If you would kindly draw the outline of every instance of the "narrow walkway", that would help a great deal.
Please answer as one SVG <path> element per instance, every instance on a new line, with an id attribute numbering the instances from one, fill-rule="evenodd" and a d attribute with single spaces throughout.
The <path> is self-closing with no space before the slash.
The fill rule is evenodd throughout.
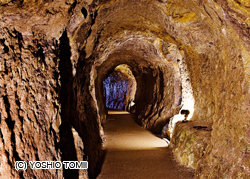
<path id="1" fill-rule="evenodd" d="M 167 146 L 165 141 L 155 136 L 150 132 L 144 129 L 135 123 L 130 114 L 126 112 L 118 111 L 109 111 L 108 121 L 106 123 L 104 127 L 106 138 L 106 142 L 105 147 L 107 151 L 104 163 L 102 167 L 102 171 L 98 177 L 98 179 L 193 179 L 193 172 L 189 169 L 175 162 L 170 150 Z"/>

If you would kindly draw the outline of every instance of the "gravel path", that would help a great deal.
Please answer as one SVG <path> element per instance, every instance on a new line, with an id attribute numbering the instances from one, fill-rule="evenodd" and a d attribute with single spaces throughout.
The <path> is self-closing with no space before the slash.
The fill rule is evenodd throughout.
<path id="1" fill-rule="evenodd" d="M 194 174 L 193 171 L 179 164 L 175 161 L 170 149 L 167 147 L 167 143 L 163 140 L 157 137 L 150 132 L 144 129 L 135 123 L 130 114 L 125 112 L 119 111 L 109 111 L 108 121 L 106 123 L 104 127 L 106 138 L 105 148 L 107 153 L 106 152 L 105 160 L 103 164 L 101 172 L 97 179 L 192 179 Z"/>

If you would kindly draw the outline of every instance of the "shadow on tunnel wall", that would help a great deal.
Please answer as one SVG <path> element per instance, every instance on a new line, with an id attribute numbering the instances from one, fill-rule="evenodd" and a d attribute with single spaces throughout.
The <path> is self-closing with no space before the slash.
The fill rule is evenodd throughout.
<path id="1" fill-rule="evenodd" d="M 82 58 L 78 64 L 78 71 L 75 77 L 73 77 L 72 70 L 72 65 L 70 60 L 71 54 L 70 50 L 69 41 L 66 31 L 65 31 L 60 39 L 60 60 L 59 67 L 61 79 L 61 89 L 60 93 L 61 111 L 61 118 L 62 120 L 60 128 L 60 141 L 59 145 L 62 153 L 62 161 L 76 161 L 81 160 L 88 161 L 88 170 L 83 177 L 84 178 L 88 176 L 91 179 L 93 179 L 97 177 L 101 171 L 101 169 L 105 156 L 105 151 L 102 150 L 102 140 L 100 136 L 99 126 L 97 120 L 97 112 L 89 91 L 85 90 L 88 85 L 89 64 L 85 62 L 84 56 L 86 55 L 81 54 Z M 64 169 L 63 172 L 64 178 L 69 179 L 76 179 L 82 177 L 81 171 L 73 169 Z M 80 139 L 83 143 L 83 145 L 80 149 L 74 141 L 76 137 L 72 132 L 72 127 L 76 130 L 79 135 Z M 83 156 L 78 156 L 78 150 L 82 150 Z"/>
<path id="2" fill-rule="evenodd" d="M 73 134 L 71 130 L 71 125 L 68 120 L 68 110 L 67 110 L 69 107 L 67 102 L 69 98 L 68 95 L 70 92 L 71 81 L 73 77 L 72 72 L 72 70 L 70 58 L 71 54 L 70 50 L 69 41 L 66 31 L 65 30 L 60 39 L 60 56 L 59 54 L 60 60 L 59 67 L 61 79 L 61 89 L 60 93 L 61 111 L 61 118 L 60 135 L 60 139 L 59 146 L 62 153 L 61 152 L 62 157 L 62 161 L 77 161 L 77 158 Z M 80 177 L 79 176 L 78 170 L 63 169 L 63 174 L 64 178 L 76 179 Z"/>
<path id="3" fill-rule="evenodd" d="M 85 59 L 85 53 L 83 50 L 80 55 L 80 58 L 78 63 L 76 76 L 74 77 L 73 84 L 73 89 L 71 97 L 72 102 L 74 102 L 74 106 L 71 106 L 70 117 L 72 118 L 74 115 L 74 120 L 70 120 L 71 125 L 75 128 L 82 140 L 84 144 L 84 152 L 86 156 L 86 160 L 88 161 L 88 176 L 90 179 L 94 179 L 98 176 L 101 171 L 102 164 L 103 164 L 106 152 L 102 149 L 102 140 L 100 132 L 100 122 L 99 124 L 97 105 L 92 96 L 89 88 L 90 84 L 90 73 L 93 61 L 89 58 L 90 59 Z"/>

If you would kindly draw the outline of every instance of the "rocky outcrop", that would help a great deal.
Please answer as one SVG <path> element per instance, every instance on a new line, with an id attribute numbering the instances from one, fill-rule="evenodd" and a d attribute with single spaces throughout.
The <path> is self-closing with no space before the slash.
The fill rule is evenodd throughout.
<path id="1" fill-rule="evenodd" d="M 211 151 L 212 147 L 210 142 L 211 138 L 211 133 L 212 129 L 211 126 L 207 125 L 205 126 L 203 123 L 202 127 L 199 123 L 193 122 L 180 122 L 176 124 L 174 136 L 172 136 L 171 144 L 170 146 L 173 150 L 174 155 L 175 155 L 177 160 L 183 162 L 181 163 L 185 165 L 197 170 L 197 175 L 199 175 L 201 171 L 199 170 L 200 166 L 205 166 L 206 164 L 206 157 Z"/>

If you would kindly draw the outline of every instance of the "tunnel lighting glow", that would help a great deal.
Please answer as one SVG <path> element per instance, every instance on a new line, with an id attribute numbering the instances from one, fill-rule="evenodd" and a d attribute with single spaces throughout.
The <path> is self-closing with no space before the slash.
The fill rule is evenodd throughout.
<path id="1" fill-rule="evenodd" d="M 167 138 L 163 138 L 163 141 L 164 139 L 169 147 L 170 142 Z"/>
<path id="2" fill-rule="evenodd" d="M 112 111 L 114 110 L 110 111 L 109 109 L 108 114 L 110 115 L 123 114 L 131 114 L 129 112 L 125 111 Z"/>
<path id="3" fill-rule="evenodd" d="M 195 101 L 193 95 L 193 90 L 192 88 L 190 76 L 188 71 L 189 71 L 186 63 L 179 51 L 176 52 L 179 53 L 178 58 L 179 62 L 178 63 L 181 77 L 182 89 L 182 110 L 189 110 L 190 113 L 189 114 L 186 120 L 190 120 L 192 118 L 194 111 L 194 107 Z"/>
<path id="4" fill-rule="evenodd" d="M 186 98 L 180 111 L 179 110 L 179 114 L 173 116 L 170 120 L 168 126 L 168 130 L 170 134 L 170 139 L 172 139 L 172 136 L 174 132 L 175 128 L 177 122 L 182 121 L 186 118 L 185 117 L 184 114 L 181 114 L 182 109 L 183 110 L 188 110 L 189 112 L 188 116 L 187 116 L 186 120 L 190 120 L 192 118 L 194 111 L 194 100 L 192 96 L 189 96 L 189 98 Z"/>
<path id="5" fill-rule="evenodd" d="M 188 98 L 187 98 L 183 104 L 183 105 L 182 109 L 186 109 L 189 110 L 190 114 L 188 115 L 187 120 L 190 120 L 192 118 L 194 111 L 194 104 L 195 102 L 193 97 L 191 96 Z"/>
<path id="6" fill-rule="evenodd" d="M 118 136 L 118 135 L 113 136 L 106 140 L 112 140 L 112 146 L 108 146 L 109 149 L 112 150 L 149 150 L 159 148 L 168 147 L 168 143 L 164 140 L 155 136 L 153 136 L 150 132 L 143 129 L 144 130 L 147 132 L 143 133 L 136 133 L 132 132 L 130 133 L 129 131 L 125 132 L 121 135 Z"/>

